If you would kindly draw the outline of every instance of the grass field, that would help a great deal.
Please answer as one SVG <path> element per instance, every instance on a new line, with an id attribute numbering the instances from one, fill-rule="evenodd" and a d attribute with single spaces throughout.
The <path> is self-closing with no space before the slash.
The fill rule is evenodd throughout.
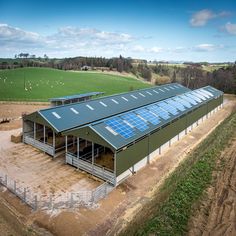
<path id="1" fill-rule="evenodd" d="M 236 132 L 236 111 L 231 116 L 226 119 L 223 123 L 219 125 L 213 133 L 201 143 L 181 165 L 167 178 L 159 192 L 157 193 L 155 198 L 140 214 L 137 221 L 130 224 L 126 230 L 122 235 L 186 235 L 188 220 L 193 213 L 195 205 L 203 195 L 204 191 L 209 185 L 212 180 L 212 173 L 215 167 L 216 162 L 222 152 Z"/>
<path id="2" fill-rule="evenodd" d="M 33 101 L 45 101 L 49 98 L 67 95 L 90 92 L 91 91 L 98 91 L 105 92 L 106 95 L 128 91 L 131 89 L 138 89 L 151 86 L 147 84 L 132 78 L 125 77 L 100 73 L 80 72 L 72 72 L 46 68 L 20 68 L 22 69 L 0 70 L 0 100 Z"/>

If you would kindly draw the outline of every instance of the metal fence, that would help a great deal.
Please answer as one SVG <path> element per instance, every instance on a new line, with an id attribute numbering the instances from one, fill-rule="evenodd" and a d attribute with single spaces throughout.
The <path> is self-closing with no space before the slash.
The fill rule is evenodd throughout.
<path id="1" fill-rule="evenodd" d="M 101 199 L 106 197 L 110 191 L 111 192 L 114 187 L 108 183 L 105 182 L 96 188 L 92 190 L 83 190 L 76 192 L 69 192 L 66 194 L 41 194 L 41 195 L 33 193 L 33 191 L 28 188 L 20 186 L 16 181 L 11 179 L 8 175 L 0 173 L 0 184 L 6 187 L 6 188 L 34 210 L 50 210 L 57 209 L 76 208 L 82 206 L 87 207 L 91 207 Z"/>
<path id="2" fill-rule="evenodd" d="M 25 135 L 23 135 L 23 142 L 31 145 L 47 153 L 52 156 L 54 156 L 55 152 L 55 148 L 52 146 L 46 143 L 44 143 L 33 138 L 29 136 Z"/>

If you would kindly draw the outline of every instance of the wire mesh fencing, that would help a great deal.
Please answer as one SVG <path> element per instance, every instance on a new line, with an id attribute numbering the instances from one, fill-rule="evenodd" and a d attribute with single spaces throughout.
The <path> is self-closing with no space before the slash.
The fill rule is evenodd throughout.
<path id="1" fill-rule="evenodd" d="M 105 182 L 96 188 L 92 190 L 83 190 L 76 192 L 70 192 L 63 194 L 36 194 L 31 190 L 29 188 L 20 186 L 20 184 L 16 181 L 12 179 L 6 174 L 0 173 L 0 184 L 4 186 L 12 193 L 22 200 L 26 204 L 34 210 L 47 210 L 62 209 L 77 208 L 82 206 L 86 207 L 90 207 L 97 203 L 100 199 L 104 198 L 111 192 L 114 187 L 108 183 Z"/>

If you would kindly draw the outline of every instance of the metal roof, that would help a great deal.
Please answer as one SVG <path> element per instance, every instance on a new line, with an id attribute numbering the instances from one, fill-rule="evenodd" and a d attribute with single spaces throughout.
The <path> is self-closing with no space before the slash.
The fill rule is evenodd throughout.
<path id="1" fill-rule="evenodd" d="M 177 83 L 172 83 L 174 84 L 169 84 L 158 86 L 148 88 L 125 93 L 99 98 L 87 101 L 49 108 L 37 111 L 35 115 L 39 116 L 47 122 L 55 131 L 60 132 L 77 127 L 78 127 L 122 113 L 133 109 L 153 103 L 173 96 L 178 95 L 191 90 Z M 32 113 L 28 117 L 30 121 Z M 27 121 L 27 116 L 25 118 Z"/>
<path id="2" fill-rule="evenodd" d="M 216 98 L 223 94 L 222 92 L 212 87 L 208 86 L 203 88 L 202 88 L 166 99 L 162 101 L 152 103 L 141 108 L 133 109 L 132 111 L 126 112 L 98 122 L 95 122 L 87 126 L 91 129 L 117 150 L 131 143 L 140 138 L 172 121 L 194 109 L 202 105 L 208 101 Z M 74 130 L 66 132 L 68 134 Z"/>
<path id="3" fill-rule="evenodd" d="M 104 92 L 88 92 L 90 93 L 78 94 L 74 95 L 62 96 L 64 97 L 50 98 L 49 100 L 50 102 L 63 101 L 74 99 L 78 99 L 81 98 L 94 96 L 104 94 Z"/>

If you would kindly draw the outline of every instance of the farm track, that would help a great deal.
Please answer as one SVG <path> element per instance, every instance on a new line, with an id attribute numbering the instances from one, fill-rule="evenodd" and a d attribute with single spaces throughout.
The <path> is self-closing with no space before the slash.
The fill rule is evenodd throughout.
<path id="1" fill-rule="evenodd" d="M 230 236 L 236 235 L 236 134 L 230 146 L 226 148 L 217 164 L 218 167 L 214 174 L 214 181 L 211 187 L 207 190 L 207 195 L 204 200 L 203 200 L 199 209 L 195 215 L 197 215 L 191 219 L 189 226 L 190 229 L 188 234 L 189 236 L 204 235 L 215 236 L 219 235 L 221 236 L 225 235 Z"/>

